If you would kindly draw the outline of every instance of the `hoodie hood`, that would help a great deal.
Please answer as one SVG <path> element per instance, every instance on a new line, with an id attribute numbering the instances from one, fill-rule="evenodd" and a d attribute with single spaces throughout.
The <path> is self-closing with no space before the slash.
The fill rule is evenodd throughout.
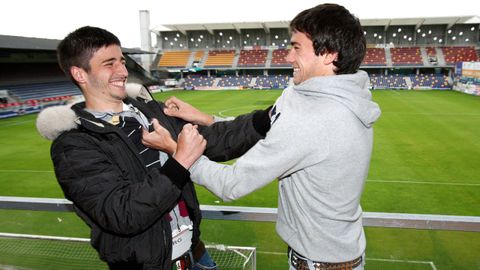
<path id="1" fill-rule="evenodd" d="M 359 71 L 354 74 L 344 74 L 340 75 L 315 77 L 305 81 L 298 85 L 293 86 L 293 90 L 306 96 L 329 98 L 338 102 L 345 106 L 367 127 L 371 127 L 381 114 L 379 106 L 371 100 L 372 96 L 368 88 L 369 82 L 369 78 L 367 73 L 363 71 Z"/>

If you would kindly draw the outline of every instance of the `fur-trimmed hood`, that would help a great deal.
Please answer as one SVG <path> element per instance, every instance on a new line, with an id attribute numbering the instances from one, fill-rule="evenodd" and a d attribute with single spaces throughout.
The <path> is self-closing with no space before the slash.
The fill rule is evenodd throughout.
<path id="1" fill-rule="evenodd" d="M 71 108 L 77 106 L 82 107 L 82 102 L 59 106 L 54 106 L 46 108 L 40 112 L 37 118 L 36 125 L 37 129 L 41 136 L 48 140 L 54 140 L 64 132 L 77 128 L 81 123 L 86 121 L 102 128 L 103 124 L 99 121 L 95 121 L 81 117 Z M 143 86 L 136 84 L 128 83 L 126 89 L 129 97 L 134 98 L 140 98 L 146 101 L 153 100 L 147 89 Z"/>
<path id="2" fill-rule="evenodd" d="M 37 118 L 36 125 L 37 129 L 41 136 L 48 140 L 54 141 L 59 135 L 66 131 L 71 130 L 77 128 L 79 122 L 79 118 L 71 108 L 72 104 L 68 105 L 48 107 L 40 112 Z"/>

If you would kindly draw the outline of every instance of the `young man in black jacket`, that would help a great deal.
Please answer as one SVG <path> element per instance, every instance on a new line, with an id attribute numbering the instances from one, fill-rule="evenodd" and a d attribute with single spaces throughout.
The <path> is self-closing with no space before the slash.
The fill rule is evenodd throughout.
<path id="1" fill-rule="evenodd" d="M 52 140 L 51 153 L 57 178 L 67 199 L 72 200 L 76 213 L 91 227 L 91 244 L 99 253 L 101 259 L 107 262 L 111 269 L 215 269 L 215 265 L 208 255 L 200 238 L 201 213 L 193 184 L 190 180 L 188 170 L 202 153 L 217 161 L 224 161 L 240 156 L 265 135 L 270 126 L 268 110 L 255 112 L 237 117 L 234 121 L 219 122 L 207 127 L 192 125 L 164 113 L 165 105 L 152 100 L 128 97 L 125 87 L 128 74 L 118 38 L 106 30 L 93 27 L 82 27 L 71 33 L 60 43 L 57 50 L 59 63 L 63 71 L 82 91 L 86 101 L 72 106 L 62 106 L 46 109 L 38 116 L 37 127 L 43 136 Z M 165 138 L 165 152 L 146 147 L 152 139 Z M 171 136 L 164 136 L 165 128 Z"/>

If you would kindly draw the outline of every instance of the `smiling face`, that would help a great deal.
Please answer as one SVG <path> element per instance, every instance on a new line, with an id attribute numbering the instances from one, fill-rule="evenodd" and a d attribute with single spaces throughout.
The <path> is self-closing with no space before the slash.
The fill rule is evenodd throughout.
<path id="1" fill-rule="evenodd" d="M 121 104 L 122 100 L 128 96 L 125 87 L 126 81 L 128 76 L 128 72 L 125 65 L 125 59 L 122 53 L 121 48 L 117 45 L 110 45 L 110 46 L 99 48 L 93 55 L 89 62 L 90 70 L 88 71 L 78 67 L 72 68 L 72 75 L 77 81 L 84 92 L 88 108 L 91 103 L 95 109 L 100 110 L 110 106 L 106 104 Z"/>
<path id="2" fill-rule="evenodd" d="M 333 63 L 332 63 L 336 56 L 336 54 L 324 53 L 324 55 L 317 55 L 315 54 L 312 41 L 305 33 L 294 31 L 291 37 L 291 48 L 285 60 L 292 65 L 294 71 L 293 74 L 293 81 L 295 85 L 297 85 L 311 78 L 319 76 L 335 75 Z"/>
<path id="3" fill-rule="evenodd" d="M 87 80 L 90 88 L 95 91 L 99 92 L 106 98 L 123 100 L 127 95 L 125 88 L 126 80 L 128 76 L 128 72 L 125 65 L 125 59 L 119 46 L 115 45 L 100 48 L 93 56 L 90 61 L 91 70 L 88 74 L 88 78 Z"/>

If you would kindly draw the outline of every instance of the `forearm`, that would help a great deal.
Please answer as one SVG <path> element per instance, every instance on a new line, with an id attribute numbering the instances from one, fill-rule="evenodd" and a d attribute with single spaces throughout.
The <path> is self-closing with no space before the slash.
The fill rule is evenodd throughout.
<path id="1" fill-rule="evenodd" d="M 199 130 L 206 139 L 207 141 L 207 147 L 205 153 L 206 156 L 215 161 L 224 161 L 239 157 L 247 151 L 261 139 L 263 138 L 270 127 L 270 121 L 267 110 L 264 110 L 238 116 L 233 121 L 218 122 L 209 127 L 200 127 Z"/>
<path id="2" fill-rule="evenodd" d="M 248 194 L 264 186 L 276 178 L 271 175 L 266 174 L 257 166 L 249 166 L 246 164 L 242 164 L 236 163 L 232 165 L 226 165 L 213 162 L 202 156 L 190 169 L 192 181 L 200 185 L 204 186 L 213 193 L 224 201 L 228 201 L 235 200 Z"/>

